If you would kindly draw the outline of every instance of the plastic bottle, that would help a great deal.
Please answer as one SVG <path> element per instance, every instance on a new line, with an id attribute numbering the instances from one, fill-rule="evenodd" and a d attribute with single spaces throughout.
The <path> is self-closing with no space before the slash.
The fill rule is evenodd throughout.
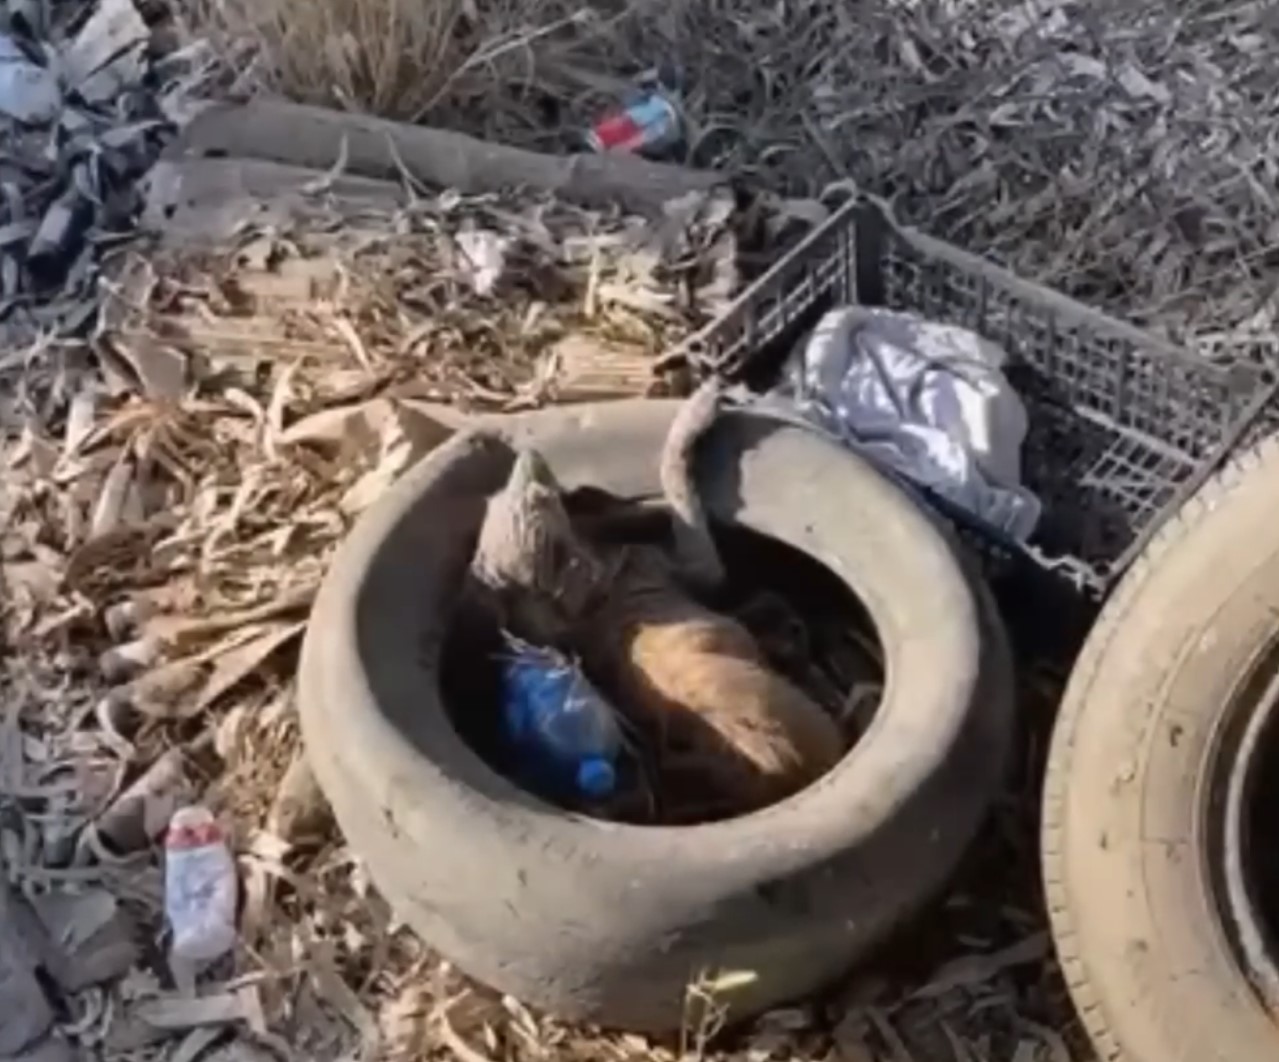
<path id="1" fill-rule="evenodd" d="M 237 877 L 235 863 L 223 830 L 210 811 L 200 806 L 180 808 L 171 818 L 165 842 L 165 911 L 173 933 L 171 957 L 184 965 L 194 965 L 213 961 L 230 951 L 236 940 Z"/>
<path id="2" fill-rule="evenodd" d="M 504 717 L 507 738 L 517 759 L 517 773 L 535 789 L 557 796 L 576 796 L 596 800 L 609 796 L 616 788 L 616 764 L 623 738 L 614 711 L 574 664 L 555 651 L 512 642 L 512 651 L 504 660 Z"/>
<path id="3" fill-rule="evenodd" d="M 668 63 L 640 75 L 629 91 L 624 94 L 617 107 L 600 118 L 585 135 L 587 147 L 598 153 L 613 152 L 638 154 L 651 159 L 662 159 L 676 152 L 684 140 L 684 120 L 678 101 L 680 78 L 677 70 Z"/>

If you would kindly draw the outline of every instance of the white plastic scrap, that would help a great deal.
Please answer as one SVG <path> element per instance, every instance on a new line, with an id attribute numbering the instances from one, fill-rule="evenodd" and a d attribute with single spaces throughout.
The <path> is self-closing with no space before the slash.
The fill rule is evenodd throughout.
<path id="1" fill-rule="evenodd" d="M 927 488 L 1014 539 L 1025 540 L 1033 532 L 1042 510 L 1038 498 L 1021 484 L 1020 449 L 1028 429 L 1026 409 L 1001 370 L 1007 357 L 1001 348 L 964 328 L 925 321 L 917 316 L 878 308 L 846 307 L 828 312 L 789 364 L 789 379 L 777 392 L 804 416 L 870 459 Z"/>
<path id="2" fill-rule="evenodd" d="M 456 235 L 458 245 L 465 257 L 463 270 L 468 274 L 476 293 L 482 296 L 492 294 L 504 272 L 511 239 L 495 232 L 467 227 Z"/>
<path id="3" fill-rule="evenodd" d="M 56 74 L 48 68 L 37 64 L 29 60 L 14 40 L 8 36 L 0 35 L 0 111 L 21 122 L 34 124 L 50 122 L 61 111 L 62 95 Z"/>

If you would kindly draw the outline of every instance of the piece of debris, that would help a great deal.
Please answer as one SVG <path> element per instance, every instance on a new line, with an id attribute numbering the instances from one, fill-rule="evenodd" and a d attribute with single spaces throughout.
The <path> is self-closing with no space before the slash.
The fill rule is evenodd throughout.
<path id="1" fill-rule="evenodd" d="M 457 241 L 464 258 L 462 265 L 465 273 L 469 276 L 476 294 L 482 296 L 492 295 L 503 275 L 512 240 L 491 231 L 467 227 L 458 232 Z"/>
<path id="2" fill-rule="evenodd" d="M 96 835 L 113 851 L 121 854 L 139 851 L 148 847 L 160 839 L 177 810 L 195 795 L 187 777 L 183 755 L 180 750 L 172 749 L 161 756 L 121 794 L 112 803 L 93 824 Z"/>
<path id="3" fill-rule="evenodd" d="M 250 985 L 238 990 L 198 997 L 180 996 L 168 996 L 142 1001 L 133 1009 L 136 1017 L 156 1030 L 176 1031 L 205 1026 L 236 1023 L 259 1024 L 260 1006 L 256 990 Z"/>
<path id="4" fill-rule="evenodd" d="M 175 1037 L 182 1037 L 172 1058 L 209 1058 L 207 1048 L 217 1039 L 240 1028 L 256 1033 L 265 1031 L 260 993 L 256 985 L 249 984 L 237 988 L 203 992 L 199 994 L 161 993 L 154 989 L 128 1001 L 109 1031 L 106 1044 L 112 1056 L 137 1051 Z M 253 1053 L 245 1057 L 258 1058 Z"/>
<path id="5" fill-rule="evenodd" d="M 641 76 L 625 95 L 619 107 L 595 122 L 585 137 L 586 144 L 592 151 L 634 154 L 656 160 L 670 158 L 678 152 L 685 140 L 685 124 L 672 87 L 664 83 L 659 71 L 653 70 Z"/>
<path id="6" fill-rule="evenodd" d="M 105 888 L 91 888 L 82 892 L 49 892 L 34 897 L 32 903 L 50 938 L 53 954 L 49 969 L 63 992 L 76 993 L 90 986 L 115 980 L 128 972 L 139 957 L 139 947 L 134 925 L 116 897 Z"/>
<path id="7" fill-rule="evenodd" d="M 37 124 L 52 121 L 62 102 L 62 96 L 55 72 L 30 60 L 11 37 L 0 35 L 0 111 L 12 118 L 27 124 Z"/>
<path id="8" fill-rule="evenodd" d="M 62 64 L 67 83 L 87 102 L 95 104 L 118 98 L 119 94 L 140 85 L 144 72 L 143 48 L 150 38 L 150 33 L 132 0 L 98 0 L 96 10 L 62 52 Z"/>
<path id="9" fill-rule="evenodd" d="M 772 409 L 794 407 L 803 417 L 883 466 L 927 488 L 1003 534 L 1024 541 L 1035 528 L 1042 508 L 1036 496 L 1021 484 L 1021 449 L 1028 427 L 1025 407 L 1003 372 L 1006 352 L 967 328 L 922 320 L 915 315 L 880 308 L 852 307 L 829 311 L 792 357 L 785 380 L 763 403 Z"/>
<path id="10" fill-rule="evenodd" d="M 16 1055 L 34 1045 L 46 1035 L 53 1025 L 54 1011 L 39 979 L 39 972 L 47 969 L 52 951 L 43 926 L 30 906 L 5 881 L 0 881 L 0 1056 Z"/>
<path id="11" fill-rule="evenodd" d="M 266 828 L 288 844 L 297 844 L 322 837 L 331 823 L 331 812 L 303 750 L 298 748 L 282 780 L 266 821 Z"/>
<path id="12" fill-rule="evenodd" d="M 654 372 L 654 360 L 641 344 L 619 342 L 602 337 L 592 337 L 570 334 L 553 345 L 547 352 L 545 374 L 551 382 L 555 400 L 564 404 L 646 396 L 659 397 L 664 390 L 663 382 Z"/>

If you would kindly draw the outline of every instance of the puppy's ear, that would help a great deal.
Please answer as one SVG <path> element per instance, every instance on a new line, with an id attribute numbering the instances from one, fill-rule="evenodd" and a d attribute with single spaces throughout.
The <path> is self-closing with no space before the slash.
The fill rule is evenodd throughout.
<path id="1" fill-rule="evenodd" d="M 534 486 L 544 488 L 558 494 L 560 489 L 558 482 L 549 464 L 541 454 L 532 449 L 525 448 L 519 450 L 505 490 L 517 494 Z"/>
<path id="2" fill-rule="evenodd" d="M 713 425 L 724 397 L 724 384 L 715 377 L 709 377 L 687 398 L 672 422 L 660 456 L 659 473 L 664 496 L 672 514 L 676 563 L 681 578 L 695 587 L 709 591 L 719 588 L 727 577 L 710 528 L 708 518 L 698 492 L 694 474 L 694 454 L 698 443 Z"/>

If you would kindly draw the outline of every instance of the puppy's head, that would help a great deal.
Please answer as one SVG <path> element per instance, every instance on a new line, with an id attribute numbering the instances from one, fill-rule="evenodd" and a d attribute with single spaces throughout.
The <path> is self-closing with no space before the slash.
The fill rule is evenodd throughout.
<path id="1" fill-rule="evenodd" d="M 601 587 L 605 567 L 591 548 L 574 530 L 557 479 L 543 456 L 531 449 L 520 449 L 504 488 L 489 499 L 472 569 L 478 581 L 497 594 L 512 633 L 547 645 L 559 643 Z"/>

